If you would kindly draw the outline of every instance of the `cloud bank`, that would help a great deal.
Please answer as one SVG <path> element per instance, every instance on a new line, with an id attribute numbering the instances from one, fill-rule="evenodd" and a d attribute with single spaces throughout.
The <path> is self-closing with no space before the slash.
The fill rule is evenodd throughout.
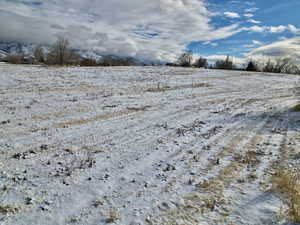
<path id="1" fill-rule="evenodd" d="M 2 0 L 0 3 L 0 40 L 9 41 L 23 41 L 37 43 L 53 43 L 58 36 L 65 36 L 69 38 L 74 47 L 81 49 L 90 49 L 102 54 L 113 54 L 123 56 L 128 56 L 137 57 L 145 59 L 166 60 L 172 60 L 185 48 L 187 44 L 193 41 L 212 41 L 222 39 L 235 34 L 240 31 L 237 25 L 233 25 L 216 28 L 210 23 L 212 15 L 207 8 L 204 0 L 155 0 L 151 1 L 147 0 L 103 0 L 99 1 L 91 0 L 50 0 L 46 1 L 38 0 L 33 1 L 27 0 Z"/>
<path id="2" fill-rule="evenodd" d="M 247 53 L 245 53 L 244 57 L 230 57 L 236 65 L 240 66 L 245 65 L 251 58 L 261 64 L 265 63 L 269 60 L 273 60 L 285 58 L 291 58 L 294 64 L 300 65 L 300 37 L 296 37 L 294 38 L 286 39 L 274 42 L 273 43 L 264 45 L 262 42 L 253 39 L 251 44 L 243 47 L 248 48 L 252 48 L 252 50 Z M 217 60 L 223 60 L 228 56 L 224 55 L 211 55 L 206 57 L 212 64 Z"/>
<path id="3" fill-rule="evenodd" d="M 129 56 L 147 60 L 174 61 L 181 52 L 192 42 L 196 42 L 216 48 L 219 40 L 228 38 L 240 32 L 263 34 L 282 34 L 286 31 L 295 35 L 300 35 L 300 29 L 293 25 L 264 26 L 261 21 L 255 20 L 255 12 L 259 10 L 253 2 L 245 2 L 246 9 L 238 12 L 227 10 L 222 13 L 208 11 L 209 0 L 90 0 L 0 0 L 0 41 L 28 42 L 38 44 L 52 44 L 58 36 L 64 36 L 70 39 L 74 48 L 85 50 L 91 50 L 100 54 L 111 54 L 121 56 Z M 231 22 L 217 27 L 213 25 L 215 17 L 225 18 Z M 258 47 L 256 43 L 249 43 L 248 48 Z"/>
<path id="4" fill-rule="evenodd" d="M 290 58 L 294 60 L 296 64 L 300 65 L 300 37 L 296 37 L 296 38 L 287 39 L 280 41 L 275 42 L 271 44 L 265 45 L 255 49 L 249 52 L 246 56 L 250 58 L 256 59 L 262 61 L 262 60 L 267 61 L 268 59 L 285 58 Z"/>

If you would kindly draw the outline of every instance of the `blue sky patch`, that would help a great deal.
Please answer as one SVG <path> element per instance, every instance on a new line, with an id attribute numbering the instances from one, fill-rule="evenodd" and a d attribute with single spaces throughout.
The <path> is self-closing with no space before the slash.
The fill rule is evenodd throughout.
<path id="1" fill-rule="evenodd" d="M 188 45 L 188 49 L 193 51 L 193 52 L 204 56 L 215 55 L 227 55 L 227 54 L 238 57 L 244 57 L 245 53 L 249 52 L 255 48 L 278 41 L 299 36 L 300 33 L 288 28 L 282 28 L 291 25 L 299 29 L 300 25 L 300 17 L 299 13 L 300 5 L 300 0 L 285 0 L 281 1 L 275 0 L 254 0 L 250 1 L 232 0 L 207 0 L 207 8 L 216 15 L 211 18 L 211 23 L 214 27 L 218 28 L 235 24 L 244 27 L 250 27 L 252 26 L 263 27 L 264 31 L 260 32 L 254 32 L 251 30 L 245 30 L 238 33 L 225 39 L 208 42 L 193 42 Z M 278 26 L 284 26 L 281 28 Z"/>

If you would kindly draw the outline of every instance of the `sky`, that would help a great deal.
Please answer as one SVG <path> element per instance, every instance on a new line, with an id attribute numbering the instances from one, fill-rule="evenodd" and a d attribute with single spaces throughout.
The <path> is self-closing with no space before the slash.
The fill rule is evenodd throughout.
<path id="1" fill-rule="evenodd" d="M 278 57 L 290 57 L 300 64 L 300 17 L 299 12 L 300 0 L 170 0 L 0 0 L 0 41 L 9 41 L 26 42 L 38 44 L 52 44 L 60 36 L 68 37 L 74 48 L 86 50 L 92 50 L 100 54 L 109 54 L 134 57 L 147 60 L 174 61 L 183 52 L 190 49 L 196 57 L 203 56 L 211 60 L 215 60 L 230 55 L 236 63 L 245 63 L 249 58 L 260 61 Z"/>

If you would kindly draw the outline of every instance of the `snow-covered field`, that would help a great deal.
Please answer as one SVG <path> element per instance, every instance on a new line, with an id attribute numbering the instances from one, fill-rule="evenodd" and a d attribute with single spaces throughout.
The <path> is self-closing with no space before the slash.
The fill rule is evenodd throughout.
<path id="1" fill-rule="evenodd" d="M 299 77 L 286 75 L 258 74 L 245 72 L 159 67 L 71 68 L 51 68 L 0 64 L 0 224 L 19 225 L 97 225 L 113 223 L 123 225 L 176 225 L 231 225 L 285 224 L 283 213 L 285 206 L 281 197 L 273 191 L 270 182 L 274 166 L 284 162 L 292 167 L 299 166 L 297 160 L 289 160 L 289 152 L 299 153 L 300 134 L 300 115 L 290 110 L 297 103 L 293 89 Z"/>

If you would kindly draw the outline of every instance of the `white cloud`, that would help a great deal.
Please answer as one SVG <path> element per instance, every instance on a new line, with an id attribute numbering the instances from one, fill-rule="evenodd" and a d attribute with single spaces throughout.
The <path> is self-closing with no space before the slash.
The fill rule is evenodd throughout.
<path id="1" fill-rule="evenodd" d="M 240 15 L 238 13 L 232 12 L 224 12 L 224 15 L 229 18 L 240 18 Z"/>
<path id="2" fill-rule="evenodd" d="M 272 26 L 269 28 L 271 33 L 281 33 L 285 31 L 289 31 L 293 33 L 300 33 L 300 29 L 296 28 L 295 26 L 290 24 L 290 25 L 285 26 L 281 25 L 276 27 Z"/>
<path id="3" fill-rule="evenodd" d="M 256 24 L 260 24 L 261 22 L 253 19 L 249 19 L 248 21 L 247 19 L 247 22 Z"/>
<path id="4" fill-rule="evenodd" d="M 280 41 L 288 39 L 287 37 L 281 36 L 283 37 L 279 37 L 278 40 L 282 40 Z"/>
<path id="5" fill-rule="evenodd" d="M 264 44 L 260 41 L 256 40 L 252 40 L 251 44 L 247 44 L 242 46 L 245 48 L 251 48 L 256 47 L 260 45 L 262 45 Z"/>
<path id="6" fill-rule="evenodd" d="M 279 26 L 275 27 L 277 26 L 272 26 L 269 28 L 271 33 L 281 33 L 285 31 L 286 30 L 286 26 L 281 25 Z"/>
<path id="7" fill-rule="evenodd" d="M 169 60 L 175 59 L 180 52 L 192 41 L 212 41 L 229 37 L 241 31 L 238 25 L 234 25 L 218 28 L 213 27 L 210 22 L 212 13 L 207 10 L 205 0 L 112 0 L 53 0 L 49 1 L 35 0 L 35 3 L 29 0 L 0 0 L 0 40 L 26 41 L 40 43 L 50 43 L 55 41 L 57 35 L 63 35 L 67 36 L 76 48 L 91 49 L 103 54 L 112 54 L 138 57 L 146 59 Z"/>
<path id="8" fill-rule="evenodd" d="M 260 41 L 256 40 L 252 40 L 252 43 L 255 45 L 261 45 L 264 44 Z"/>
<path id="9" fill-rule="evenodd" d="M 300 37 L 296 37 L 296 38 L 287 39 L 280 41 L 275 42 L 267 45 L 262 46 L 253 50 L 246 55 L 248 57 L 260 60 L 267 60 L 271 58 L 271 59 L 282 58 L 288 57 L 292 59 L 298 64 L 300 65 Z"/>
<path id="10" fill-rule="evenodd" d="M 255 2 L 246 1 L 245 4 L 251 6 L 255 5 Z"/>
<path id="11" fill-rule="evenodd" d="M 254 25 L 256 26 L 252 26 L 248 28 L 244 28 L 247 30 L 254 32 L 260 32 L 258 33 L 263 32 L 265 31 L 265 28 L 260 26 Z"/>
<path id="12" fill-rule="evenodd" d="M 291 31 L 293 33 L 300 33 L 300 29 L 295 27 L 294 25 L 289 24 L 287 27 L 287 29 Z"/>
<path id="13" fill-rule="evenodd" d="M 201 44 L 206 45 L 210 45 L 214 47 L 218 46 L 218 43 L 209 41 L 206 41 Z"/>
<path id="14" fill-rule="evenodd" d="M 245 17 L 249 18 L 254 17 L 254 14 L 250 13 L 245 13 L 244 16 Z"/>
<path id="15" fill-rule="evenodd" d="M 254 25 L 254 26 L 243 28 L 243 30 L 255 32 L 259 32 L 259 33 L 263 32 L 278 33 L 282 33 L 288 31 L 294 34 L 298 34 L 300 33 L 300 29 L 296 27 L 293 25 L 288 25 L 270 26 L 260 26 Z"/>
<path id="16" fill-rule="evenodd" d="M 282 58 L 291 58 L 294 62 L 300 66 L 300 37 L 296 37 L 294 38 L 286 39 L 269 44 L 265 45 L 260 41 L 254 40 L 252 42 L 248 47 L 253 47 L 258 46 L 257 48 L 253 49 L 248 53 L 244 54 L 245 57 L 231 57 L 234 63 L 240 66 L 248 62 L 249 58 L 255 60 L 261 64 L 269 60 L 274 60 Z M 211 55 L 206 57 L 210 63 L 214 63 L 217 60 L 223 60 L 228 56 L 224 55 Z"/>
<path id="17" fill-rule="evenodd" d="M 252 13 L 258 10 L 259 8 L 254 7 L 252 8 L 245 9 L 245 12 L 250 13 Z"/>

